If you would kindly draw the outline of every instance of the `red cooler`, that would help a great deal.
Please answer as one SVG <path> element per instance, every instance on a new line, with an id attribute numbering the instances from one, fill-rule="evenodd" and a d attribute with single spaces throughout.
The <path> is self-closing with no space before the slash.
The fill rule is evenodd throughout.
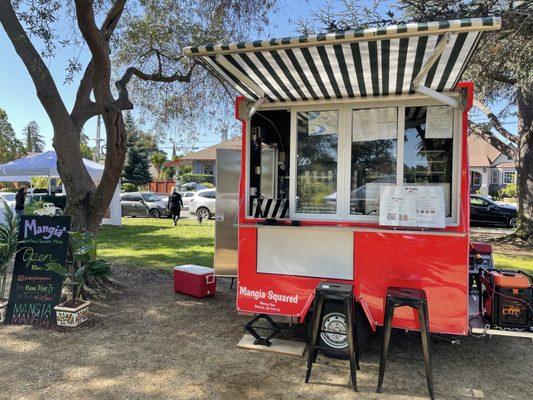
<path id="1" fill-rule="evenodd" d="M 216 289 L 216 279 L 213 269 L 196 265 L 183 265 L 174 267 L 174 285 L 175 291 L 181 293 L 199 298 L 202 298 L 215 295 Z"/>

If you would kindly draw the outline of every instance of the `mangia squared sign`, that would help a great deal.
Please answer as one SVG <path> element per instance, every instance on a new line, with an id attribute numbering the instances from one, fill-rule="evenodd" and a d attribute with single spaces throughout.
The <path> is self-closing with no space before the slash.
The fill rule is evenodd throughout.
<path id="1" fill-rule="evenodd" d="M 70 222 L 70 217 L 22 216 L 20 222 L 19 237 L 21 241 L 15 260 L 6 319 L 6 323 L 17 324 L 34 325 L 44 327 L 49 327 L 56 324 L 56 317 L 54 306 L 59 304 L 63 278 L 46 268 L 48 263 L 58 263 L 62 265 L 66 263 Z"/>

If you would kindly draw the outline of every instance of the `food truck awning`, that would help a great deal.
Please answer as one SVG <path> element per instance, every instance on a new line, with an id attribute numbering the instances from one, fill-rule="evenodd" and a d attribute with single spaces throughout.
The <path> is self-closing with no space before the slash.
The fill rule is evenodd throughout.
<path id="1" fill-rule="evenodd" d="M 250 100 L 263 100 L 272 102 L 351 98 L 363 96 L 413 93 L 419 85 L 437 92 L 446 92 L 454 89 L 479 40 L 482 31 L 497 30 L 502 26 L 499 16 L 435 22 L 411 23 L 385 27 L 340 31 L 333 33 L 225 44 L 206 45 L 184 48 L 184 55 L 195 58 L 218 77 Z"/>

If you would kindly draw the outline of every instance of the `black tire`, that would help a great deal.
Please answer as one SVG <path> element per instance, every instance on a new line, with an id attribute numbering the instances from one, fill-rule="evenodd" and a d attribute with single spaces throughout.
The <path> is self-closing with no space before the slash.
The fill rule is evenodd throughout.
<path id="1" fill-rule="evenodd" d="M 518 226 L 518 221 L 517 217 L 513 217 L 509 219 L 508 225 L 511 229 L 512 228 L 516 229 Z"/>
<path id="2" fill-rule="evenodd" d="M 206 213 L 204 214 L 208 217 L 204 218 L 207 220 L 211 219 L 211 213 L 207 207 L 202 207 L 204 206 L 200 207 L 196 210 L 196 215 L 199 215 L 199 213 Z"/>
<path id="3" fill-rule="evenodd" d="M 334 335 L 322 333 L 320 339 L 319 345 L 321 348 L 321 353 L 330 358 L 343 359 L 348 359 L 347 344 L 347 337 L 343 335 Z M 334 331 L 338 328 L 341 333 L 343 324 L 345 333 L 345 324 L 346 318 L 343 304 L 340 302 L 330 302 L 325 305 L 322 320 L 322 329 L 326 329 L 326 323 L 330 327 L 326 330 Z M 355 309 L 356 314 L 357 346 L 360 355 L 364 350 L 370 329 L 366 316 L 360 306 L 357 303 Z M 312 312 L 308 320 L 308 328 L 309 334 L 311 334 Z"/>
<path id="4" fill-rule="evenodd" d="M 161 212 L 159 210 L 155 209 L 151 209 L 150 211 L 149 209 L 148 217 L 153 218 L 160 218 L 161 214 Z"/>

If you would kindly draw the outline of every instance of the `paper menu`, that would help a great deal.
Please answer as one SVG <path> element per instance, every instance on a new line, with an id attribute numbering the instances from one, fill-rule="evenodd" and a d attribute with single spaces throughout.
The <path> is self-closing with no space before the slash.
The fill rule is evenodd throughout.
<path id="1" fill-rule="evenodd" d="M 357 142 L 379 140 L 389 140 L 397 138 L 397 107 L 386 107 L 384 108 L 375 108 L 354 110 L 352 116 L 353 142 Z"/>
<path id="2" fill-rule="evenodd" d="M 441 228 L 445 228 L 445 216 L 444 193 L 442 186 L 397 186 L 387 185 L 381 187 L 380 196 L 380 209 L 379 224 L 389 226 L 416 227 Z"/>
<path id="3" fill-rule="evenodd" d="M 426 125 L 426 130 L 425 139 L 451 139 L 453 135 L 453 109 L 448 106 L 433 106 L 427 108 Z"/>

